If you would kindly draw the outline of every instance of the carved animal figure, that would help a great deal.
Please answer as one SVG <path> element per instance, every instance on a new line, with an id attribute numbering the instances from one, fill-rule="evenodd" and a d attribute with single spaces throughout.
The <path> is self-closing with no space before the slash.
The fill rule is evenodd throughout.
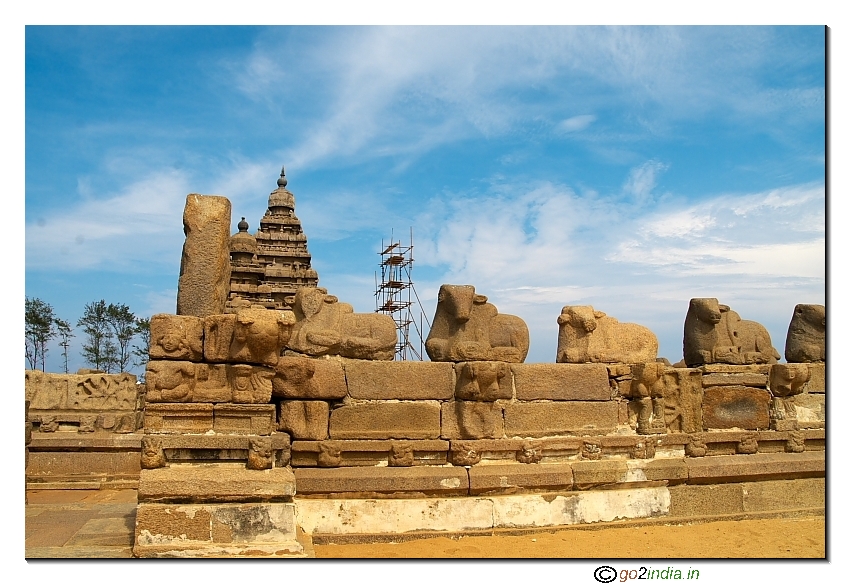
<path id="1" fill-rule="evenodd" d="M 683 349 L 685 362 L 689 368 L 714 363 L 739 364 L 776 363 L 780 355 L 772 345 L 768 332 L 762 325 L 754 321 L 742 320 L 739 315 L 726 305 L 720 304 L 716 298 L 692 298 L 690 302 L 684 325 Z"/>
<path id="2" fill-rule="evenodd" d="M 490 360 L 517 363 L 523 363 L 529 350 L 529 333 L 525 322 L 517 316 L 500 314 L 495 306 L 488 303 L 486 296 L 475 293 L 475 286 L 443 284 L 440 288 L 435 316 L 425 346 L 431 361 L 452 362 Z"/>
<path id="3" fill-rule="evenodd" d="M 287 347 L 291 350 L 312 356 L 337 355 L 350 358 L 370 360 L 393 360 L 397 338 L 395 322 L 389 316 L 374 313 L 356 314 L 350 304 L 338 302 L 336 297 L 328 294 L 324 288 L 300 288 L 296 293 L 293 305 L 296 321 Z"/>
<path id="4" fill-rule="evenodd" d="M 600 311 L 594 310 L 592 306 L 565 306 L 557 320 L 559 327 L 559 338 L 556 362 L 563 363 L 630 363 L 653 362 L 657 359 L 658 344 L 657 337 L 646 327 L 631 323 L 622 323 Z"/>
<path id="5" fill-rule="evenodd" d="M 825 362 L 825 306 L 810 304 L 798 304 L 795 308 L 788 330 L 785 347 L 785 357 L 788 363 L 819 362 Z"/>

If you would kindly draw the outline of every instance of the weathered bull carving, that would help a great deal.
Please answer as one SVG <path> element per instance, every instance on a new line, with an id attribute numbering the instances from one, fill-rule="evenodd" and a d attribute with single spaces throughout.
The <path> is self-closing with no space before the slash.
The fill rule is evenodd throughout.
<path id="1" fill-rule="evenodd" d="M 425 346 L 431 360 L 443 362 L 478 361 L 484 360 L 523 363 L 529 350 L 529 333 L 525 322 L 518 316 L 499 314 L 495 306 L 487 302 L 487 296 L 476 294 L 474 286 L 445 284 L 440 288 L 435 316 Z"/>
<path id="2" fill-rule="evenodd" d="M 683 351 L 686 364 L 691 367 L 715 363 L 738 364 L 775 364 L 780 356 L 773 346 L 768 332 L 762 325 L 754 321 L 742 320 L 738 314 L 726 305 L 720 304 L 716 298 L 692 298 L 690 302 L 684 325 Z"/>
<path id="3" fill-rule="evenodd" d="M 653 362 L 657 359 L 658 341 L 654 333 L 644 326 L 631 323 L 622 323 L 600 311 L 594 310 L 592 306 L 565 306 L 557 320 L 559 325 L 559 336 L 556 363 L 638 363 Z"/>
<path id="4" fill-rule="evenodd" d="M 296 293 L 293 305 L 296 321 L 287 347 L 293 351 L 312 356 L 337 355 L 349 358 L 371 360 L 393 360 L 397 338 L 395 322 L 389 316 L 373 313 L 354 313 L 353 307 L 349 304 L 339 302 L 335 296 L 328 295 L 324 288 L 300 288 Z"/>
<path id="5" fill-rule="evenodd" d="M 795 308 L 788 330 L 785 347 L 785 357 L 788 363 L 819 362 L 825 361 L 825 306 L 812 304 L 798 304 Z"/>

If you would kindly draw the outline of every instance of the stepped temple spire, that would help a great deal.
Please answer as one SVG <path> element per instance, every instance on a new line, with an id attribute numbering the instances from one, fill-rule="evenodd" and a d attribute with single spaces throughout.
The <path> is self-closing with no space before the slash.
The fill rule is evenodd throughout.
<path id="1" fill-rule="evenodd" d="M 318 287 L 318 275 L 311 265 L 311 256 L 307 248 L 307 238 L 295 213 L 295 199 L 293 193 L 286 188 L 288 182 L 283 167 L 277 182 L 278 188 L 270 193 L 266 212 L 255 235 L 248 234 L 248 224 L 243 217 L 238 226 L 238 232 L 231 237 L 231 274 L 230 291 L 225 311 L 231 314 L 243 307 L 258 306 L 279 310 L 290 309 L 297 289 L 304 287 Z"/>

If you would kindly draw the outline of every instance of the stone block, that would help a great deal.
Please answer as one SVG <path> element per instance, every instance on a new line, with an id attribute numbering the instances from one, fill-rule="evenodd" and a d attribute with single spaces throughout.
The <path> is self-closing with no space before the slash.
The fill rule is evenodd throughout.
<path id="1" fill-rule="evenodd" d="M 793 397 L 793 405 L 796 411 L 798 427 L 802 429 L 809 428 L 821 428 L 825 427 L 826 418 L 825 399 L 825 394 L 808 393 L 799 395 Z"/>
<path id="2" fill-rule="evenodd" d="M 230 348 L 234 335 L 236 327 L 236 313 L 232 314 L 217 314 L 209 315 L 203 319 L 204 333 L 204 359 L 208 362 L 223 363 L 228 361 L 230 353 Z"/>
<path id="3" fill-rule="evenodd" d="M 217 433 L 224 433 L 269 436 L 275 428 L 276 408 L 274 404 L 264 404 L 260 405 L 250 404 L 216 404 L 213 408 L 213 430 Z"/>
<path id="4" fill-rule="evenodd" d="M 194 464 L 184 463 L 162 468 L 141 471 L 140 475 L 138 497 L 139 501 L 166 502 L 245 502 L 268 501 L 290 501 L 295 492 L 295 477 L 290 469 L 284 467 L 267 470 L 248 470 L 242 464 L 222 463 L 208 463 Z"/>
<path id="5" fill-rule="evenodd" d="M 629 468 L 625 460 L 595 460 L 591 461 L 577 461 L 572 464 L 573 474 L 575 487 L 583 489 L 604 484 L 612 484 L 625 482 L 629 472 Z"/>
<path id="6" fill-rule="evenodd" d="M 302 467 L 317 467 L 388 466 L 395 467 L 433 465 L 446 465 L 449 442 L 442 440 L 327 440 L 325 441 L 294 441 L 292 445 L 292 465 Z M 328 465 L 330 452 L 337 453 L 334 463 Z"/>
<path id="7" fill-rule="evenodd" d="M 99 373 L 81 374 L 64 374 L 44 373 L 40 371 L 26 370 L 25 375 L 25 400 L 30 400 L 30 413 L 34 415 L 41 412 L 66 410 L 72 411 L 133 410 L 137 408 L 140 396 L 140 388 L 134 375 L 128 373 L 112 374 Z"/>
<path id="8" fill-rule="evenodd" d="M 608 372 L 605 364 L 524 364 L 511 366 L 514 375 L 516 390 L 516 399 L 521 400 L 535 400 L 606 401 L 611 399 L 611 390 L 608 378 Z"/>
<path id="9" fill-rule="evenodd" d="M 712 373 L 712 374 L 702 374 L 702 383 L 703 387 L 727 386 L 741 386 L 764 387 L 767 385 L 767 375 L 755 373 Z"/>
<path id="10" fill-rule="evenodd" d="M 449 363 L 405 361 L 368 361 L 346 360 L 345 365 L 345 375 L 348 387 L 348 392 L 354 399 L 444 400 L 451 399 L 454 393 L 454 384 L 453 365 Z"/>
<path id="11" fill-rule="evenodd" d="M 352 495 L 363 498 L 374 497 L 375 494 L 386 495 L 406 495 L 415 494 L 438 495 L 467 495 L 469 487 L 469 479 L 465 469 L 457 467 L 355 467 L 351 468 L 328 468 L 322 469 L 298 468 L 294 470 L 299 495 L 322 494 Z"/>
<path id="12" fill-rule="evenodd" d="M 232 393 L 232 399 L 234 403 L 242 403 L 265 404 L 270 402 L 272 393 L 272 379 L 275 375 L 275 370 L 266 367 L 246 365 L 227 365 L 228 379 Z"/>
<path id="13" fill-rule="evenodd" d="M 459 400 L 478 401 L 494 401 L 498 399 L 511 399 L 513 395 L 513 381 L 510 368 L 508 363 L 479 361 L 473 362 L 458 363 L 455 367 L 457 380 L 455 388 L 455 398 Z"/>
<path id="14" fill-rule="evenodd" d="M 784 480 L 775 480 L 745 483 L 743 495 L 744 511 L 749 512 L 774 511 L 781 511 L 802 508 L 825 508 L 825 478 L 810 478 L 808 479 Z"/>
<path id="15" fill-rule="evenodd" d="M 748 364 L 744 365 L 736 364 L 707 364 L 699 367 L 703 374 L 760 374 L 765 375 L 769 374 L 771 364 Z"/>
<path id="16" fill-rule="evenodd" d="M 231 204 L 227 198 L 220 196 L 208 196 L 197 194 L 188 194 L 183 216 L 185 239 L 183 247 L 178 285 L 176 314 L 201 317 L 223 313 L 229 289 L 230 279 L 230 248 Z"/>
<path id="17" fill-rule="evenodd" d="M 702 374 L 699 369 L 679 368 L 669 368 L 665 370 L 663 379 L 664 419 L 669 432 L 691 433 L 702 431 L 703 427 L 702 407 L 703 401 Z"/>
<path id="18" fill-rule="evenodd" d="M 548 490 L 571 490 L 573 482 L 572 467 L 568 464 L 491 464 L 473 466 L 469 470 L 470 494 L 501 493 L 512 493 L 525 491 Z"/>
<path id="19" fill-rule="evenodd" d="M 804 388 L 805 393 L 825 393 L 826 376 L 825 375 L 825 363 L 809 363 L 810 377 Z"/>
<path id="20" fill-rule="evenodd" d="M 689 474 L 688 483 L 735 482 L 753 481 L 768 479 L 789 479 L 819 477 L 825 476 L 825 456 L 823 450 L 803 453 L 779 453 L 725 456 L 709 456 L 698 458 L 685 458 Z"/>
<path id="21" fill-rule="evenodd" d="M 504 437 L 504 422 L 502 405 L 489 402 L 461 401 L 450 401 L 441 404 L 441 434 L 444 439 L 471 439 L 500 438 Z"/>
<path id="22" fill-rule="evenodd" d="M 103 451 L 78 449 L 74 450 L 44 450 L 30 448 L 29 462 L 26 468 L 27 481 L 37 481 L 43 483 L 49 481 L 80 481 L 87 478 L 106 482 L 117 479 L 137 479 L 140 470 L 139 451 L 130 451 L 113 448 Z"/>
<path id="23" fill-rule="evenodd" d="M 211 515 L 208 509 L 198 505 L 189 505 L 185 506 L 170 504 L 140 504 L 137 510 L 136 520 L 138 525 L 139 535 L 144 540 L 148 538 L 161 540 L 180 539 L 195 541 L 211 541 Z"/>
<path id="24" fill-rule="evenodd" d="M 732 428 L 749 429 L 767 429 L 769 425 L 769 409 L 771 398 L 770 393 L 766 390 L 747 387 L 713 387 L 704 390 L 702 407 L 703 425 L 704 429 L 728 429 Z"/>
<path id="25" fill-rule="evenodd" d="M 670 499 L 666 487 L 634 487 L 626 489 L 609 489 L 580 492 L 566 492 L 562 494 L 519 495 L 493 496 L 493 528 L 533 528 L 604 522 L 633 518 L 647 518 L 666 515 L 669 511 Z"/>
<path id="26" fill-rule="evenodd" d="M 293 439 L 316 440 L 325 440 L 328 436 L 329 404 L 324 401 L 281 401 L 278 430 L 289 433 Z"/>
<path id="27" fill-rule="evenodd" d="M 539 437 L 557 435 L 603 435 L 613 431 L 617 427 L 618 415 L 618 407 L 616 402 L 573 401 L 569 402 L 544 402 L 510 403 L 505 406 L 505 432 L 508 437 Z"/>
<path id="28" fill-rule="evenodd" d="M 147 403 L 174 402 L 229 402 L 232 397 L 225 366 L 185 361 L 152 360 L 147 363 L 146 376 L 146 392 L 145 399 Z"/>
<path id="29" fill-rule="evenodd" d="M 295 504 L 290 502 L 267 503 L 262 502 L 235 504 L 171 504 L 141 503 L 138 508 L 133 553 L 136 557 L 185 558 L 221 557 L 226 556 L 253 557 L 306 556 L 303 546 L 297 539 L 295 520 Z"/>
<path id="30" fill-rule="evenodd" d="M 741 484 L 689 485 L 670 486 L 670 517 L 708 516 L 738 514 L 744 513 L 743 494 L 743 488 Z"/>
<path id="31" fill-rule="evenodd" d="M 342 406 L 331 411 L 329 426 L 330 439 L 435 439 L 440 436 L 440 404 L 436 402 L 369 402 Z"/>
<path id="32" fill-rule="evenodd" d="M 203 359 L 203 339 L 204 327 L 202 318 L 191 316 L 180 316 L 168 314 L 155 314 L 150 321 L 150 358 L 155 359 L 185 360 L 198 362 Z"/>
<path id="33" fill-rule="evenodd" d="M 279 359 L 275 369 L 276 373 L 272 381 L 274 396 L 284 399 L 311 399 L 334 400 L 343 399 L 348 394 L 342 362 L 337 360 L 284 356 Z"/>
<path id="34" fill-rule="evenodd" d="M 145 433 L 205 433 L 213 429 L 213 405 L 209 403 L 151 403 L 146 405 L 145 410 L 144 423 Z"/>

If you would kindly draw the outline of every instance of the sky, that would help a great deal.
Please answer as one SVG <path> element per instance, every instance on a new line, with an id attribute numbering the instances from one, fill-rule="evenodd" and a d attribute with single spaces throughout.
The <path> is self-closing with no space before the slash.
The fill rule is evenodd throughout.
<path id="1" fill-rule="evenodd" d="M 413 280 L 427 318 L 432 318 L 440 284 L 471 284 L 503 313 L 519 315 L 529 325 L 531 346 L 527 362 L 555 362 L 560 308 L 587 304 L 619 320 L 645 325 L 659 337 L 659 355 L 675 362 L 682 358 L 682 328 L 690 297 L 716 297 L 747 319 L 765 324 L 780 354 L 796 303 L 826 304 L 825 33 L 823 26 L 474 26 L 29 26 L 25 29 L 25 295 L 49 302 L 59 317 L 76 323 L 88 302 L 126 303 L 137 316 L 175 312 L 184 202 L 188 193 L 219 194 L 232 200 L 232 232 L 243 215 L 255 233 L 283 164 L 321 285 L 362 313 L 375 310 L 375 281 L 382 241 L 413 236 Z M 70 369 L 82 367 L 80 330 L 70 348 Z M 62 371 L 61 349 L 53 344 L 47 358 L 47 370 Z"/>

